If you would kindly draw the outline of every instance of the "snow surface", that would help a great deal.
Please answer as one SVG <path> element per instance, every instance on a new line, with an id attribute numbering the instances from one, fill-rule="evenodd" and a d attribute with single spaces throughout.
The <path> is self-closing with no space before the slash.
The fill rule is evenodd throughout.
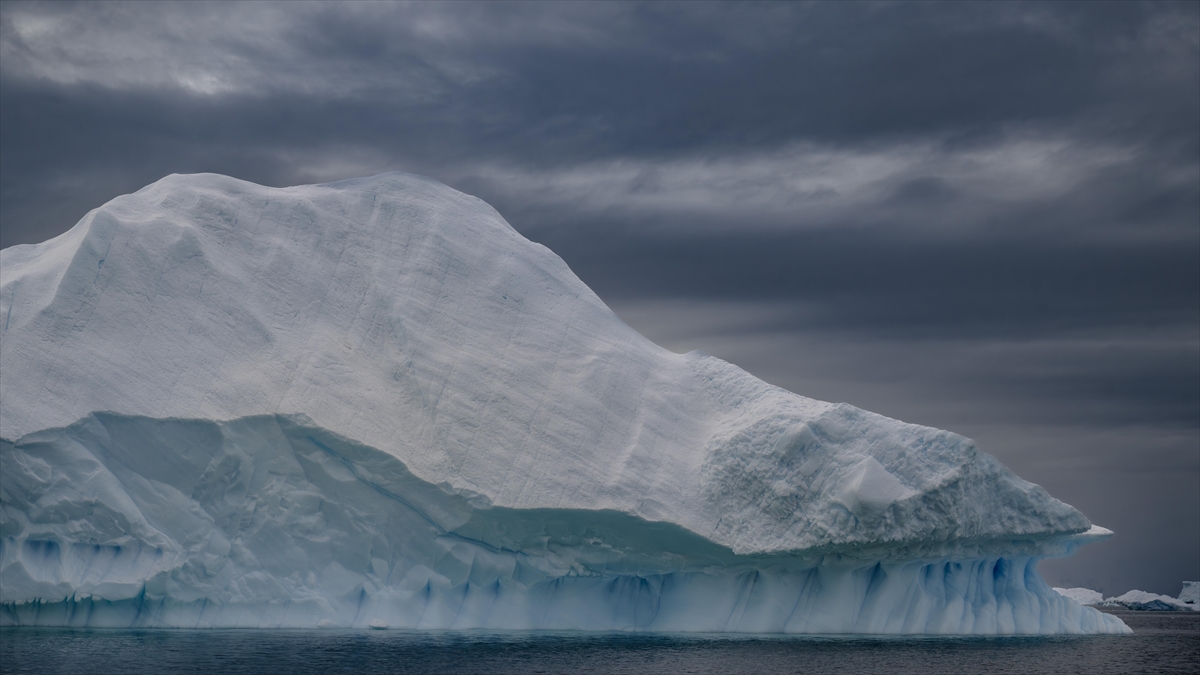
<path id="1" fill-rule="evenodd" d="M 183 625 L 338 625 L 546 627 L 899 632 L 1125 632 L 1123 623 L 1055 594 L 1036 573 L 1036 560 L 1112 534 L 1011 472 L 958 435 L 792 394 L 702 353 L 673 354 L 626 327 L 551 251 L 520 236 L 486 203 L 425 178 L 398 173 L 325 185 L 275 189 L 206 174 L 171 177 L 109 202 L 55 240 L 0 250 L 0 433 L 3 443 L 0 579 L 5 623 Z"/>
<path id="2" fill-rule="evenodd" d="M 1101 603 L 1104 599 L 1102 594 L 1097 591 L 1081 587 L 1069 588 L 1064 588 L 1054 587 L 1053 590 L 1060 594 L 1073 600 L 1082 605 L 1096 605 Z"/>

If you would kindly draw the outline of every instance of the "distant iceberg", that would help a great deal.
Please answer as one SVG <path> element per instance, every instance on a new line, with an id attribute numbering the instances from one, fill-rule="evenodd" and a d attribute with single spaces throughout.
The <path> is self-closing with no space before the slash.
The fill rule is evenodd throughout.
<path id="1" fill-rule="evenodd" d="M 1056 593 L 1039 577 L 1036 561 L 1111 535 L 957 435 L 787 393 L 705 353 L 675 354 L 656 346 L 621 322 L 551 251 L 520 236 L 489 205 L 426 178 L 397 174 L 324 185 L 274 189 L 208 174 L 170 177 L 94 210 L 70 231 L 45 243 L 0 250 L 0 625 L 482 628 L 845 633 L 1128 633 L 1122 621 Z"/>
<path id="2" fill-rule="evenodd" d="M 1081 605 L 1097 605 L 1104 601 L 1103 595 L 1097 591 L 1081 587 L 1069 588 L 1063 588 L 1055 587 L 1053 590 L 1064 596 L 1072 599 Z"/>
<path id="3" fill-rule="evenodd" d="M 1200 582 L 1194 581 L 1184 581 L 1182 589 L 1177 599 L 1186 604 L 1193 605 L 1195 608 L 1200 609 Z"/>
<path id="4" fill-rule="evenodd" d="M 1195 605 L 1190 605 L 1176 598 L 1137 590 L 1132 590 L 1124 594 L 1106 599 L 1100 604 L 1112 607 L 1121 607 L 1127 609 L 1143 611 L 1194 611 L 1198 609 Z"/>
<path id="5" fill-rule="evenodd" d="M 1179 599 L 1138 590 L 1133 590 L 1121 595 L 1106 599 L 1097 591 L 1085 588 L 1053 588 L 1056 592 L 1082 605 L 1116 607 L 1140 611 L 1190 611 L 1200 609 L 1193 598 L 1195 590 L 1200 583 L 1185 581 Z"/>

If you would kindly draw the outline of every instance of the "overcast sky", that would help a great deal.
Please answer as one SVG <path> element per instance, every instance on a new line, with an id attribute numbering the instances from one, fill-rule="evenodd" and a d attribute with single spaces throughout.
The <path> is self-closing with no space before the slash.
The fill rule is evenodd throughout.
<path id="1" fill-rule="evenodd" d="M 1118 593 L 1134 588 L 1176 595 L 1182 579 L 1200 579 L 1200 3 L 665 4 L 25 3 L 4 2 L 0 11 L 0 246 L 38 242 L 67 230 L 88 210 L 170 173 L 217 172 L 276 187 L 402 170 L 427 175 L 490 202 L 523 234 L 552 248 L 629 324 L 671 350 L 702 349 L 793 391 L 959 432 L 1117 535 L 1070 558 L 1041 564 L 1048 581 Z"/>

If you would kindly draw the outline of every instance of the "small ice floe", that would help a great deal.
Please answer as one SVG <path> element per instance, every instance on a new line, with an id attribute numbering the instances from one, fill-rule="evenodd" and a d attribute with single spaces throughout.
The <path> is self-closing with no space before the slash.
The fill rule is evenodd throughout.
<path id="1" fill-rule="evenodd" d="M 368 627 L 373 630 L 385 630 L 389 628 L 389 624 L 381 619 L 373 619 L 369 622 Z"/>
<path id="2" fill-rule="evenodd" d="M 318 628 L 329 628 L 334 626 L 334 622 L 328 618 L 319 620 L 316 624 Z"/>

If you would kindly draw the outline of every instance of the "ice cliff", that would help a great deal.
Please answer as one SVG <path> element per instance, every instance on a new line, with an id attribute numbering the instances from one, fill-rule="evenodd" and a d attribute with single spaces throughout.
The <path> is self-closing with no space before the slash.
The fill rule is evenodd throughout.
<path id="1" fill-rule="evenodd" d="M 1128 632 L 1122 622 L 1053 592 L 1036 573 L 1036 561 L 1109 534 L 957 435 L 791 394 L 709 355 L 664 351 L 625 325 L 551 251 L 520 236 L 488 205 L 427 178 L 391 174 L 332 184 L 272 189 L 217 175 L 171 176 L 95 210 L 68 232 L 45 243 L 0 250 L 0 624 L 130 626 L 354 626 L 905 633 L 1043 633 Z"/>

